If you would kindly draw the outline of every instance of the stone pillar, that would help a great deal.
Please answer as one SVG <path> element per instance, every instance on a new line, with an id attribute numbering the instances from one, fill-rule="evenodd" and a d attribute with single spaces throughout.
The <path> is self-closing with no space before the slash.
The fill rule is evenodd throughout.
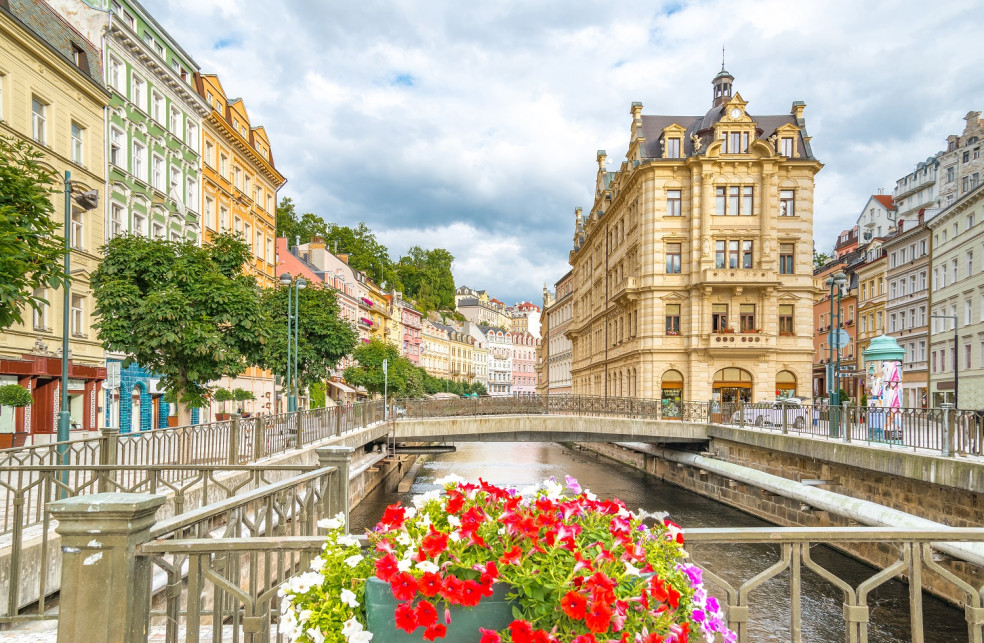
<path id="1" fill-rule="evenodd" d="M 255 417 L 253 440 L 253 461 L 255 462 L 264 457 L 265 453 L 265 420 L 263 416 L 259 415 Z"/>
<path id="2" fill-rule="evenodd" d="M 79 641 L 100 641 L 115 643 L 147 640 L 152 579 L 151 558 L 135 556 L 136 548 L 149 539 L 148 532 L 155 522 L 155 512 L 166 501 L 163 495 L 111 493 L 99 493 L 56 501 L 47 505 L 58 525 L 55 531 L 61 536 L 62 562 L 58 634 L 59 643 Z"/>
<path id="3" fill-rule="evenodd" d="M 239 465 L 239 441 L 241 422 L 241 414 L 231 414 L 231 420 L 229 430 L 229 436 L 227 462 L 228 465 Z"/>
<path id="4" fill-rule="evenodd" d="M 100 444 L 99 465 L 117 465 L 117 459 L 119 432 L 118 428 L 103 428 L 101 432 L 102 439 Z M 102 471 L 99 476 L 98 491 L 105 492 L 110 490 L 110 482 L 115 481 L 115 473 L 112 471 Z"/>
<path id="5" fill-rule="evenodd" d="M 330 504 L 329 514 L 333 515 L 341 511 L 344 515 L 344 520 L 347 534 L 349 522 L 350 498 L 350 487 L 349 482 L 351 457 L 355 449 L 351 447 L 339 446 L 329 446 L 316 449 L 319 467 L 337 467 L 338 473 L 330 488 L 328 500 Z"/>

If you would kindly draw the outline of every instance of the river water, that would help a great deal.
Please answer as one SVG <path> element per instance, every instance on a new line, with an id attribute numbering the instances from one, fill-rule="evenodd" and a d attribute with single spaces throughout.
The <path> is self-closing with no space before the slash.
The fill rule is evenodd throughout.
<path id="1" fill-rule="evenodd" d="M 481 478 L 498 485 L 526 486 L 552 476 L 561 481 L 569 474 L 600 497 L 619 497 L 631 508 L 669 512 L 671 519 L 685 527 L 756 527 L 770 524 L 718 502 L 695 494 L 598 455 L 551 443 L 460 443 L 454 453 L 435 455 L 423 464 L 409 494 L 397 494 L 378 489 L 351 511 L 352 531 L 358 533 L 375 525 L 387 505 L 396 502 L 408 503 L 412 496 L 438 487 L 433 481 L 452 472 L 469 480 Z M 844 641 L 843 594 L 804 566 L 802 573 L 802 601 L 803 642 L 819 643 Z M 696 561 L 736 585 L 770 566 L 779 559 L 778 547 L 766 545 L 718 546 L 704 545 L 690 550 Z M 751 593 L 750 641 L 790 641 L 788 578 L 784 572 Z M 891 581 L 869 595 L 870 617 L 869 642 L 884 643 L 912 640 L 909 629 L 908 588 L 903 582 Z M 968 640 L 963 612 L 925 593 L 923 599 L 925 639 L 928 643 L 948 643 Z M 829 548 L 820 546 L 811 549 L 811 558 L 854 586 L 878 571 Z M 725 603 L 723 592 L 709 584 L 709 590 Z"/>

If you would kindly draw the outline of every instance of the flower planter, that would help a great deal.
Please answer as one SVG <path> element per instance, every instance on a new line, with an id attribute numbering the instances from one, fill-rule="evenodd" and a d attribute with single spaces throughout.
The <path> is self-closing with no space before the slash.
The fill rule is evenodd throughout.
<path id="1" fill-rule="evenodd" d="M 503 631 L 513 620 L 513 603 L 507 600 L 508 586 L 502 583 L 496 583 L 493 588 L 493 595 L 484 599 L 474 609 L 456 605 L 450 607 L 451 622 L 447 626 L 447 633 L 440 641 L 448 643 L 472 643 L 480 638 L 479 628 Z M 395 622 L 394 611 L 399 603 L 394 597 L 389 584 L 377 578 L 368 578 L 365 588 L 366 615 L 368 622 L 368 630 L 373 633 L 373 643 L 417 643 L 425 641 L 423 637 L 425 628 L 421 627 L 411 634 L 396 627 Z M 444 623 L 443 612 L 439 607 L 440 622 Z"/>

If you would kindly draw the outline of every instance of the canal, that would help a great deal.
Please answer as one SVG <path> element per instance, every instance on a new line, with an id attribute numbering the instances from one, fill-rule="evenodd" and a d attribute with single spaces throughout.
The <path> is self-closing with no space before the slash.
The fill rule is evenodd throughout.
<path id="1" fill-rule="evenodd" d="M 723 504 L 676 487 L 630 467 L 595 454 L 552 443 L 460 443 L 456 452 L 432 456 L 423 465 L 409 493 L 400 494 L 378 489 L 351 511 L 352 530 L 359 533 L 375 525 L 387 505 L 396 502 L 408 503 L 413 495 L 437 488 L 433 481 L 453 472 L 468 480 L 484 479 L 492 483 L 522 487 L 553 476 L 559 480 L 570 474 L 600 497 L 619 497 L 631 508 L 669 512 L 671 519 L 685 527 L 747 527 L 770 526 L 764 521 Z M 835 642 L 844 640 L 843 594 L 811 571 L 803 568 L 802 589 L 803 642 Z M 705 545 L 691 551 L 696 561 L 736 585 L 774 564 L 779 559 L 778 548 L 767 545 L 717 546 Z M 751 641 L 789 641 L 789 581 L 784 573 L 751 593 Z M 891 581 L 869 595 L 870 616 L 869 639 L 872 643 L 891 643 L 911 640 L 909 625 L 908 590 L 903 582 Z M 950 643 L 968 640 L 963 612 L 925 593 L 924 606 L 925 640 L 929 643 Z M 810 557 L 854 586 L 877 571 L 828 547 L 814 547 Z M 709 585 L 710 591 L 725 603 L 723 592 Z"/>

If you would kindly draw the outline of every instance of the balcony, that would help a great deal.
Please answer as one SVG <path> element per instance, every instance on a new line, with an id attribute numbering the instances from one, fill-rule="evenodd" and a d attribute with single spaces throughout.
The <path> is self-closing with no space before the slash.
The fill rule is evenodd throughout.
<path id="1" fill-rule="evenodd" d="M 629 277 L 616 285 L 614 294 L 612 298 L 615 304 L 620 306 L 624 306 L 638 299 L 639 295 L 639 288 L 635 277 Z"/>
<path id="2" fill-rule="evenodd" d="M 773 270 L 737 268 L 704 268 L 699 275 L 699 284 L 715 286 L 756 286 L 760 287 L 773 286 L 778 286 L 780 283 L 777 272 Z"/>

